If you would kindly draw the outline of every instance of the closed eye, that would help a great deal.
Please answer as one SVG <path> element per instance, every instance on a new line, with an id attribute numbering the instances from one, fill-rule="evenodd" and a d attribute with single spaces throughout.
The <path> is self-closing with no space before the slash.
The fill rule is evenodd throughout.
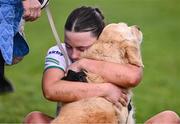
<path id="1" fill-rule="evenodd" d="M 90 46 L 83 46 L 77 47 L 78 50 L 82 52 L 83 52 L 88 49 L 88 48 L 92 46 L 93 45 L 88 45 Z"/>
<path id="2" fill-rule="evenodd" d="M 65 43 L 65 45 L 67 49 L 71 49 L 72 48 L 69 44 Z"/>

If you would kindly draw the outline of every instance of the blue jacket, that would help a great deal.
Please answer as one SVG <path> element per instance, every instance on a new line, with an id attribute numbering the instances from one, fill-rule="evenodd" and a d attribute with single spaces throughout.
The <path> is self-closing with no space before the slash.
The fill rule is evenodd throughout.
<path id="1" fill-rule="evenodd" d="M 21 3 L 22 0 L 0 0 L 0 3 L 9 4 L 13 4 L 14 5 L 20 3 Z"/>
<path id="2" fill-rule="evenodd" d="M 13 38 L 17 34 L 19 29 L 19 25 L 23 12 L 22 0 L 0 0 L 0 49 L 6 64 L 12 64 L 13 58 L 13 47 L 15 42 Z"/>

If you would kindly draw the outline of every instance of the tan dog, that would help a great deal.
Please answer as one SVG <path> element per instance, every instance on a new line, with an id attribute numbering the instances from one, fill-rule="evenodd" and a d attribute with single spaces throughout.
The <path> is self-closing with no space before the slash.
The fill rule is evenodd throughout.
<path id="1" fill-rule="evenodd" d="M 120 23 L 118 24 L 110 24 L 105 27 L 100 36 L 98 40 L 87 50 L 82 54 L 82 57 L 85 58 L 104 61 L 117 63 L 122 64 L 129 63 L 138 66 L 143 66 L 141 58 L 140 50 L 140 46 L 142 39 L 142 35 L 141 31 L 138 30 L 136 26 L 135 26 L 128 27 L 128 25 L 124 23 Z M 112 104 L 112 103 L 101 97 L 91 97 L 93 98 L 82 99 L 82 100 L 66 104 L 62 106 L 60 113 L 55 120 L 54 120 L 50 123 L 69 124 L 82 124 L 80 123 L 88 124 L 105 123 L 118 124 L 122 124 L 126 123 L 130 124 L 134 123 L 134 120 L 132 115 L 133 111 L 129 112 L 127 107 L 121 106 L 121 108 L 118 108 Z M 87 78 L 88 82 L 101 83 L 106 82 L 104 78 L 96 74 L 91 73 L 87 71 Z M 131 98 L 131 94 L 130 89 L 128 89 L 129 93 L 129 103 Z"/>

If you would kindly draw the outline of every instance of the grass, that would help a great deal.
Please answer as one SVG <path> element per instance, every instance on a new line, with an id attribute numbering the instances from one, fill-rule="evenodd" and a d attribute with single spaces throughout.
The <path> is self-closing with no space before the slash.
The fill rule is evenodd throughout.
<path id="1" fill-rule="evenodd" d="M 133 100 L 136 107 L 136 121 L 140 123 L 144 122 L 148 118 L 163 110 L 171 110 L 176 111 L 180 116 L 180 101 L 179 97 L 180 79 L 180 58 L 178 54 L 180 43 L 179 31 L 180 29 L 180 0 L 111 0 L 107 1 L 103 0 L 68 0 L 64 1 L 54 0 L 49 2 L 59 34 L 61 34 L 61 38 L 63 39 L 63 27 L 68 14 L 75 8 L 82 5 L 90 5 L 98 7 L 103 10 L 105 17 L 107 23 L 118 22 L 126 22 L 130 25 L 136 24 L 140 26 L 144 36 L 144 40 L 142 46 L 142 54 L 145 67 L 144 70 L 144 76 L 142 81 L 139 86 L 134 89 L 134 95 Z M 16 65 L 6 67 L 6 75 L 13 83 L 15 87 L 15 92 L 11 94 L 5 94 L 0 96 L 0 123 L 20 123 L 29 112 L 34 111 L 41 111 L 50 115 L 55 116 L 56 103 L 48 101 L 43 98 L 41 87 L 41 81 L 44 65 L 44 58 L 49 47 L 55 44 L 54 39 L 49 26 L 45 12 L 43 11 L 40 19 L 33 23 L 27 23 L 25 30 L 29 45 L 31 50 L 28 56 L 25 57 L 23 61 Z"/>

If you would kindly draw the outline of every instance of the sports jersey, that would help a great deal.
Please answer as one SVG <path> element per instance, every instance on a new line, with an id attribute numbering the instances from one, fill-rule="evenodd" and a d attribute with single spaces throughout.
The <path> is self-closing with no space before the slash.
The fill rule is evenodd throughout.
<path id="1" fill-rule="evenodd" d="M 50 68 L 58 68 L 64 71 L 65 71 L 67 67 L 66 66 L 65 58 L 64 57 L 62 52 L 57 45 L 52 47 L 48 50 L 45 60 L 45 70 L 49 69 Z M 64 42 L 62 45 L 66 53 L 67 54 Z M 68 56 L 68 65 L 72 64 L 71 63 L 71 62 Z"/>

